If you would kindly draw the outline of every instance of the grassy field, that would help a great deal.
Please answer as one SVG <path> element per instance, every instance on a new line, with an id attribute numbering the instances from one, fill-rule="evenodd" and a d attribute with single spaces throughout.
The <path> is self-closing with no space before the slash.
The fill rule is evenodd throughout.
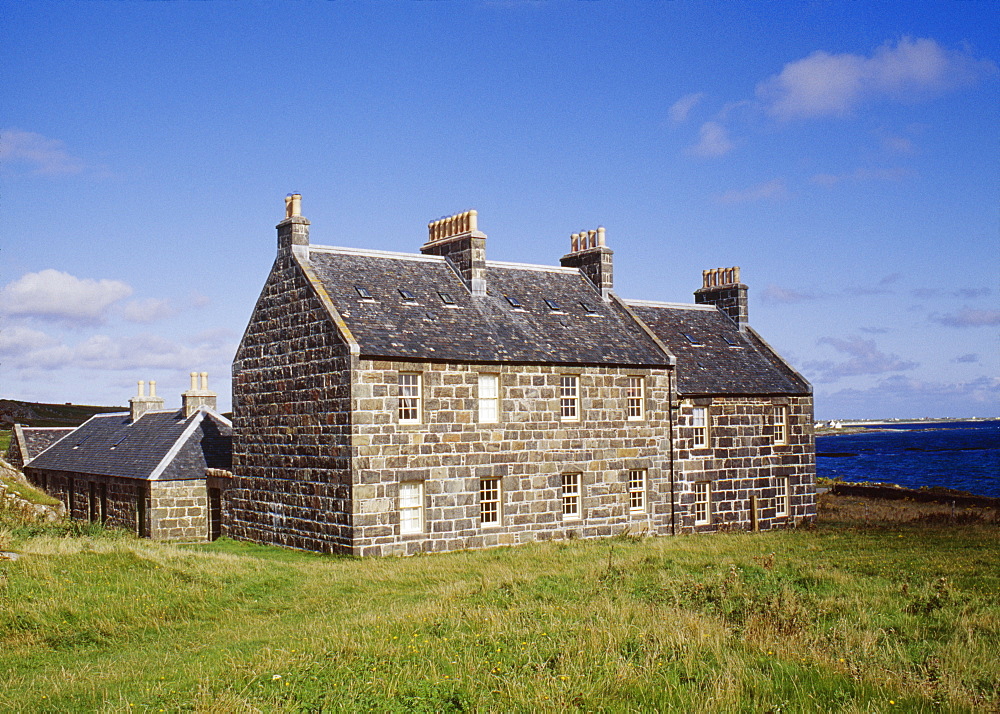
<path id="1" fill-rule="evenodd" d="M 874 502 L 825 496 L 815 529 L 766 533 L 541 543 L 509 549 L 363 561 L 223 541 L 197 545 L 160 544 L 81 525 L 33 526 L 0 514 L 0 548 L 20 552 L 18 561 L 0 561 L 0 711 L 214 712 L 425 711 L 561 711 L 852 712 L 1000 711 L 1000 530 L 995 511 Z"/>

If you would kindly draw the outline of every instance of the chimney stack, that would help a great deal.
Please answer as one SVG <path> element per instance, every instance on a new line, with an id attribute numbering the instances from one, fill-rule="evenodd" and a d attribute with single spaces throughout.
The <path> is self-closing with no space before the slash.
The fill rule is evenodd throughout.
<path id="1" fill-rule="evenodd" d="M 736 267 L 712 269 L 703 271 L 703 286 L 694 293 L 696 304 L 713 304 L 737 323 L 741 330 L 746 326 L 748 319 L 748 286 L 740 282 L 740 267 Z"/>
<path id="2" fill-rule="evenodd" d="M 217 394 L 208 390 L 208 372 L 190 372 L 190 389 L 182 394 L 182 407 L 186 419 L 203 406 L 215 411 L 217 407 Z"/>
<path id="3" fill-rule="evenodd" d="M 423 254 L 444 256 L 448 258 L 474 296 L 486 296 L 486 274 L 485 241 L 487 236 L 478 230 L 478 213 L 475 209 L 430 222 L 428 226 L 428 241 L 420 248 Z"/>
<path id="4" fill-rule="evenodd" d="M 146 413 L 152 411 L 162 410 L 164 406 L 164 400 L 156 395 L 156 382 L 152 380 L 149 382 L 150 392 L 148 397 L 145 393 L 145 382 L 139 379 L 138 386 L 137 396 L 130 398 L 129 402 L 130 406 L 130 421 L 134 423 Z"/>
<path id="5" fill-rule="evenodd" d="M 604 300 L 608 300 L 613 289 L 613 265 L 612 261 L 613 251 L 606 246 L 605 228 L 601 226 L 596 229 L 582 232 L 571 235 L 571 252 L 561 258 L 560 263 L 563 267 L 577 268 L 598 288 Z"/>
<path id="6" fill-rule="evenodd" d="M 278 251 L 279 257 L 291 252 L 307 260 L 309 256 L 309 221 L 301 215 L 301 193 L 289 193 L 285 198 L 286 217 L 276 226 L 278 233 Z"/>

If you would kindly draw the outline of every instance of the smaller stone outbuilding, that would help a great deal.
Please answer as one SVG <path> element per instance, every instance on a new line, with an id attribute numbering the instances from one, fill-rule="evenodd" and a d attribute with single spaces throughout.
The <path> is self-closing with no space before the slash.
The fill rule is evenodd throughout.
<path id="1" fill-rule="evenodd" d="M 17 469 L 21 470 L 40 453 L 60 439 L 74 431 L 77 427 L 31 427 L 18 424 L 13 424 L 10 443 L 6 455 L 7 462 Z"/>
<path id="2" fill-rule="evenodd" d="M 63 501 L 69 517 L 135 531 L 138 535 L 158 539 L 212 540 L 220 534 L 222 497 L 231 471 L 232 423 L 216 411 L 216 395 L 207 389 L 207 374 L 192 373 L 191 389 L 183 393 L 181 409 L 163 410 L 164 400 L 155 394 L 155 382 L 150 382 L 150 395 L 145 395 L 145 383 L 139 382 L 138 395 L 130 400 L 130 412 L 98 414 L 39 453 L 23 468 L 28 481 Z"/>

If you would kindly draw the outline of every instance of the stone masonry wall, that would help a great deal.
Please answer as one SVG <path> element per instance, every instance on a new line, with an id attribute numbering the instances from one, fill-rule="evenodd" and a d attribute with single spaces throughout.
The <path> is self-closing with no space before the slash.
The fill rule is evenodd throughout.
<path id="1" fill-rule="evenodd" d="M 157 539 L 209 540 L 208 518 L 209 510 L 208 497 L 205 478 L 193 480 L 161 481 L 150 481 L 150 506 L 149 510 L 150 538 Z"/>
<path id="2" fill-rule="evenodd" d="M 725 397 L 685 399 L 681 401 L 675 431 L 676 480 L 683 513 L 680 523 L 683 532 L 729 528 L 752 529 L 751 496 L 757 497 L 757 527 L 762 530 L 796 524 L 816 516 L 815 469 L 812 396 L 796 397 Z M 711 483 L 711 524 L 696 526 L 694 520 L 694 483 L 704 481 Z M 707 407 L 709 411 L 709 448 L 693 448 L 692 409 L 697 406 Z M 773 421 L 776 409 L 782 406 L 788 410 L 787 444 L 775 444 Z M 776 507 L 783 478 L 788 478 L 791 491 L 788 516 L 776 516 Z"/>
<path id="3" fill-rule="evenodd" d="M 383 555 L 488 547 L 541 539 L 607 536 L 627 531 L 670 534 L 669 432 L 670 376 L 663 370 L 523 365 L 466 365 L 360 360 L 354 375 L 352 445 L 354 475 L 354 554 Z M 412 535 L 400 535 L 399 483 L 415 480 L 423 484 L 424 532 Z M 398 423 L 398 375 L 400 371 L 420 373 L 422 394 L 419 424 Z M 478 376 L 480 372 L 500 375 L 500 415 L 498 423 L 478 423 Z M 498 478 L 501 484 L 501 516 L 499 525 L 483 525 L 480 520 L 480 480 L 484 478 Z M 579 375 L 580 421 L 560 421 L 559 387 L 561 375 Z M 561 481 L 563 473 L 581 473 L 582 513 L 578 520 L 562 518 Z M 641 421 L 626 420 L 626 387 L 629 375 L 645 379 L 645 418 Z M 643 511 L 630 511 L 627 486 L 629 469 L 647 469 L 646 502 Z"/>
<path id="4" fill-rule="evenodd" d="M 233 366 L 233 479 L 223 505 L 223 532 L 235 538 L 317 551 L 349 551 L 351 544 L 351 498 L 349 441 L 350 419 L 350 352 L 288 249 L 280 252 L 253 314 Z"/>
<path id="5" fill-rule="evenodd" d="M 100 521 L 102 500 L 104 505 L 104 524 L 109 527 L 126 529 L 141 535 L 149 535 L 148 507 L 145 511 L 144 523 L 140 523 L 140 499 L 148 506 L 148 482 L 143 481 L 79 473 L 34 469 L 29 465 L 25 470 L 25 475 L 30 482 L 50 495 L 62 501 L 70 518 L 83 521 Z M 94 493 L 95 502 L 92 509 L 91 493 Z M 70 502 L 70 482 L 72 482 L 72 502 Z"/>

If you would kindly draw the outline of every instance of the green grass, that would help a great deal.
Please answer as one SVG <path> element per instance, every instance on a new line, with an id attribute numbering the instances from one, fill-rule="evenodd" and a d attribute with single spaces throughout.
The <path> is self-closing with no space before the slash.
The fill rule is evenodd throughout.
<path id="1" fill-rule="evenodd" d="M 842 509 L 811 530 L 666 538 L 541 543 L 506 549 L 366 561 L 296 552 L 229 541 L 190 546 L 155 543 L 95 527 L 6 524 L 7 541 L 24 556 L 16 562 L 0 561 L 0 711 L 197 711 L 201 712 L 438 711 L 635 711 L 794 712 L 986 711 L 1000 709 L 1000 531 L 995 522 L 958 525 L 927 521 L 866 527 Z"/>
<path id="2" fill-rule="evenodd" d="M 24 500 L 31 503 L 51 506 L 55 506 L 59 504 L 59 500 L 30 485 L 4 475 L 0 475 L 0 483 L 7 491 L 15 494 Z"/>
<path id="3" fill-rule="evenodd" d="M 10 443 L 12 431 L 10 430 L 0 430 L 0 457 L 5 457 Z"/>

